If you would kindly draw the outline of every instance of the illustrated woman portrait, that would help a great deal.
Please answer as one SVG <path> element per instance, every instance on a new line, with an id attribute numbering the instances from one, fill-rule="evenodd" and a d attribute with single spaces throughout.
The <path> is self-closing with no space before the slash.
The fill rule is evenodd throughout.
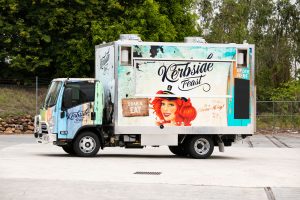
<path id="1" fill-rule="evenodd" d="M 196 110 L 192 105 L 190 99 L 183 98 L 177 97 L 155 97 L 151 104 L 155 114 L 157 115 L 158 119 L 156 123 L 158 124 L 156 125 L 162 125 L 162 124 L 170 126 L 191 126 L 191 121 L 195 119 L 197 115 L 197 111 Z M 174 94 L 168 91 L 164 91 L 160 90 L 156 94 L 168 95 L 172 95 Z"/>

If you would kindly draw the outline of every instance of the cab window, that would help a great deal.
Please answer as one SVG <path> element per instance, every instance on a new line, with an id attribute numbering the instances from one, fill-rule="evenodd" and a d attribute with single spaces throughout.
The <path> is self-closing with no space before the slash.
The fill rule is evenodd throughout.
<path id="1" fill-rule="evenodd" d="M 85 103 L 92 102 L 94 101 L 95 91 L 95 83 L 87 82 L 88 81 L 85 81 L 81 82 L 70 82 L 66 84 L 65 89 L 67 88 L 71 88 L 72 90 L 72 97 L 71 102 L 72 100 L 71 106 L 68 107 L 63 104 L 62 106 L 65 110 L 66 109 L 80 105 Z"/>

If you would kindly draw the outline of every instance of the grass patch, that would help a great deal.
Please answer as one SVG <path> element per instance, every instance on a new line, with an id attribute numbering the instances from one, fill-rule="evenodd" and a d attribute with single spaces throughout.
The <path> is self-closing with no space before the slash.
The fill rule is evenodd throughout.
<path id="1" fill-rule="evenodd" d="M 35 98 L 36 93 L 34 88 L 15 88 L 11 87 L 13 88 L 0 88 L 0 118 L 5 118 L 13 116 L 28 115 L 34 116 L 36 111 L 36 96 Z M 47 88 L 40 88 L 39 91 L 38 103 L 39 107 L 41 106 L 46 94 Z"/>
<path id="2" fill-rule="evenodd" d="M 271 114 L 269 116 L 265 116 L 261 115 L 262 116 L 257 116 L 256 121 L 257 130 L 258 129 L 271 129 L 275 128 L 287 129 L 300 130 L 299 128 L 300 126 L 300 115 L 294 114 L 296 115 L 287 116 L 275 115 L 273 118 Z"/>

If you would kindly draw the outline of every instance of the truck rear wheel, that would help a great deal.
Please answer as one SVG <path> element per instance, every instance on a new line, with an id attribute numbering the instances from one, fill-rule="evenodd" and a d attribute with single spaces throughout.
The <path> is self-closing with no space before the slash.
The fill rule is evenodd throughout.
<path id="1" fill-rule="evenodd" d="M 169 146 L 169 150 L 174 154 L 178 156 L 186 156 L 187 154 L 185 150 L 183 145 L 179 145 L 177 146 Z"/>
<path id="2" fill-rule="evenodd" d="M 98 153 L 100 146 L 100 142 L 98 137 L 95 133 L 91 132 L 83 132 L 76 138 L 74 143 L 73 146 L 76 155 L 83 157 L 89 157 L 94 156 Z"/>
<path id="3" fill-rule="evenodd" d="M 197 159 L 204 159 L 209 157 L 212 153 L 214 149 L 214 143 L 211 137 L 198 135 L 199 136 L 195 136 L 188 140 L 186 144 L 186 149 L 190 156 Z"/>

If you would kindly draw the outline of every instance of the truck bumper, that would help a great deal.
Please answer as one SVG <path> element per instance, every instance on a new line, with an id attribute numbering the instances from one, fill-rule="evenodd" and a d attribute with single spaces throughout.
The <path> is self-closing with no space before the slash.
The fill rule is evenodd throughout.
<path id="1" fill-rule="evenodd" d="M 53 134 L 35 133 L 34 134 L 34 135 L 36 139 L 37 143 L 49 144 L 49 143 L 51 144 L 56 143 L 57 139 L 57 134 L 53 133 Z"/>

